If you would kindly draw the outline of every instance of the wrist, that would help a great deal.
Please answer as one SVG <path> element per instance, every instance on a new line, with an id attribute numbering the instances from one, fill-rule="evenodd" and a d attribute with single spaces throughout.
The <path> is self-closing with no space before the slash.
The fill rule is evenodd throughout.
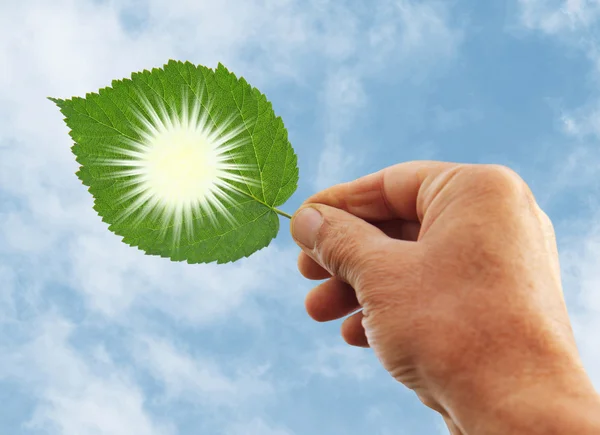
<path id="1" fill-rule="evenodd" d="M 567 395 L 560 391 L 548 391 L 548 389 L 542 389 L 538 391 L 533 390 L 526 394 L 519 394 L 493 408 L 487 421 L 478 421 L 466 434 L 472 435 L 486 434 L 493 435 L 497 434 L 550 435 L 559 435 L 571 433 L 581 435 L 595 435 L 600 434 L 600 401 L 597 396 L 589 394 Z"/>
<path id="2" fill-rule="evenodd" d="M 511 393 L 496 396 L 479 392 L 475 389 L 470 392 L 470 398 L 451 402 L 463 404 L 459 407 L 445 407 L 464 435 L 494 435 L 498 434 L 549 435 L 570 433 L 582 435 L 600 435 L 600 397 L 583 371 L 537 382 L 524 388 L 520 382 Z"/>

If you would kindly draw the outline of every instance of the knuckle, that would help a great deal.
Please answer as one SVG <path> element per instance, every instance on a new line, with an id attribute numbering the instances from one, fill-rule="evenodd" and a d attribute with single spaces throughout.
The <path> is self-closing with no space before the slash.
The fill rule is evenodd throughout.
<path id="1" fill-rule="evenodd" d="M 511 168 L 505 165 L 499 164 L 487 164 L 482 166 L 488 173 L 492 174 L 505 178 L 509 180 L 520 180 L 521 178 L 519 174 Z"/>
<path id="2" fill-rule="evenodd" d="M 526 183 L 519 174 L 512 169 L 506 166 L 497 164 L 488 164 L 484 165 L 472 165 L 469 171 L 471 186 L 474 190 L 474 193 L 478 193 L 483 196 L 491 198 L 500 198 L 504 200 L 512 200 L 525 199 L 529 202 L 534 201 L 533 195 Z"/>
<path id="3" fill-rule="evenodd" d="M 477 182 L 489 188 L 498 189 L 502 189 L 508 192 L 513 192 L 522 187 L 524 182 L 520 176 L 515 171 L 508 167 L 503 165 L 492 164 L 481 166 L 476 178 Z"/>

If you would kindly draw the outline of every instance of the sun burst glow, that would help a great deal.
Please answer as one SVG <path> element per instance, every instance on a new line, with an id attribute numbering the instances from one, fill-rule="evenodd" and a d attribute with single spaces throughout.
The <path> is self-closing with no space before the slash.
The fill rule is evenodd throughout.
<path id="1" fill-rule="evenodd" d="M 107 159 L 102 163 L 120 168 L 111 174 L 109 178 L 118 179 L 131 189 L 120 200 L 121 204 L 129 202 L 119 217 L 120 221 L 132 215 L 138 223 L 149 215 L 160 216 L 165 223 L 162 236 L 172 227 L 174 244 L 179 242 L 184 228 L 189 238 L 193 235 L 193 219 L 208 218 L 215 227 L 220 214 L 232 225 L 236 223 L 234 217 L 227 207 L 236 204 L 232 194 L 240 194 L 231 184 L 231 180 L 251 185 L 261 185 L 251 178 L 235 172 L 256 170 L 256 165 L 235 163 L 240 156 L 238 149 L 247 143 L 245 139 L 240 139 L 240 133 L 245 129 L 244 124 L 230 129 L 233 119 L 216 121 L 210 117 L 211 106 L 202 106 L 202 94 L 195 92 L 199 96 L 190 107 L 189 100 L 184 92 L 180 109 L 167 108 L 163 100 L 157 100 L 154 107 L 144 95 L 139 94 L 144 110 L 131 109 L 142 126 L 135 129 L 140 139 L 124 138 L 123 147 L 110 147 L 120 158 Z"/>

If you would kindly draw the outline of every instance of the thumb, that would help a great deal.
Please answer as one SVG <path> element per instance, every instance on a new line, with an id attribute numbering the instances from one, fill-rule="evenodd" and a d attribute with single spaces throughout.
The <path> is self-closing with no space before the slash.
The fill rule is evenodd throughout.
<path id="1" fill-rule="evenodd" d="M 361 288 L 360 282 L 373 266 L 380 263 L 387 250 L 382 246 L 394 241 L 380 229 L 357 217 L 340 209 L 321 204 L 308 204 L 297 211 L 292 218 L 290 225 L 293 238 L 305 253 L 330 273 L 351 285 L 355 289 Z"/>

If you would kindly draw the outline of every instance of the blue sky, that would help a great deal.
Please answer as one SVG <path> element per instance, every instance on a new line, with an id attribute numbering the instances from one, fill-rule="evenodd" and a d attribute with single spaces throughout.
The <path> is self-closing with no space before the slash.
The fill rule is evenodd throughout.
<path id="1" fill-rule="evenodd" d="M 521 174 L 555 224 L 559 246 L 564 287 L 580 350 L 595 386 L 600 389 L 600 224 L 600 91 L 600 3 L 596 0 L 419 1 L 399 0 L 348 1 L 330 0 L 122 0 L 26 0 L 0 3 L 0 356 L 0 434 L 131 435 L 260 435 L 447 434 L 441 419 L 382 370 L 370 350 L 349 348 L 339 336 L 340 322 L 316 324 L 304 313 L 303 300 L 313 283 L 302 278 L 296 268 L 297 246 L 291 242 L 286 219 L 273 245 L 236 264 L 190 266 L 148 256 L 119 242 L 92 209 L 92 199 L 74 174 L 77 169 L 61 114 L 45 97 L 81 96 L 137 71 L 163 65 L 170 58 L 213 66 L 220 62 L 265 92 L 284 121 L 299 159 L 301 185 L 283 209 L 291 213 L 313 192 L 405 160 L 423 159 L 507 164 Z"/>

